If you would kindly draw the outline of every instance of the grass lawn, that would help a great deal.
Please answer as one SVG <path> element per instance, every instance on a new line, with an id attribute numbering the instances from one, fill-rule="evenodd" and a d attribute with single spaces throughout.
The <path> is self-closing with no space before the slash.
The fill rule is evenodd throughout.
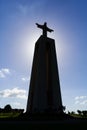
<path id="1" fill-rule="evenodd" d="M 87 118 L 87 114 L 86 116 L 77 114 L 69 114 L 72 116 L 78 118 Z"/>
<path id="2" fill-rule="evenodd" d="M 5 113 L 1 112 L 0 114 L 0 118 L 4 118 L 15 117 L 19 116 L 21 113 L 17 112 L 9 112 Z"/>

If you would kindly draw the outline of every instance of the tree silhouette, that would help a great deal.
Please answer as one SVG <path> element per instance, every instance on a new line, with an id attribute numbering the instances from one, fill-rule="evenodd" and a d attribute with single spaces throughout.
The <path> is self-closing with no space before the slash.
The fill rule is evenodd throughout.
<path id="1" fill-rule="evenodd" d="M 78 110 L 77 111 L 80 116 L 82 113 L 82 111 Z"/>
<path id="2" fill-rule="evenodd" d="M 83 110 L 82 113 L 85 118 L 87 115 L 87 110 Z"/>
<path id="3" fill-rule="evenodd" d="M 4 108 L 5 113 L 6 112 L 10 112 L 12 109 L 10 105 L 11 104 L 7 104 Z"/>

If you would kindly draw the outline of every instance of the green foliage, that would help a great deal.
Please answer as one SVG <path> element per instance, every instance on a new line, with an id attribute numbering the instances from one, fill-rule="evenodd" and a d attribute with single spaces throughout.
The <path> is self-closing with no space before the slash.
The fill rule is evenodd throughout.
<path id="1" fill-rule="evenodd" d="M 6 112 L 8 113 L 4 112 L 1 112 L 0 114 L 0 118 L 5 118 L 14 117 L 12 118 L 17 117 L 22 113 L 18 112 Z"/>
<path id="2" fill-rule="evenodd" d="M 87 118 L 87 110 L 82 110 L 84 111 L 77 110 L 77 113 L 73 112 L 74 111 L 70 112 L 68 110 L 68 114 L 74 117 L 83 118 Z"/>
<path id="3" fill-rule="evenodd" d="M 12 109 L 11 105 L 9 104 L 8 104 L 3 108 L 5 109 L 0 108 L 0 118 L 10 118 L 13 117 L 11 118 L 17 117 L 21 114 L 23 113 L 24 109 Z"/>
<path id="4" fill-rule="evenodd" d="M 11 107 L 8 103 L 4 108 L 5 113 L 6 112 L 10 112 L 12 108 Z"/>

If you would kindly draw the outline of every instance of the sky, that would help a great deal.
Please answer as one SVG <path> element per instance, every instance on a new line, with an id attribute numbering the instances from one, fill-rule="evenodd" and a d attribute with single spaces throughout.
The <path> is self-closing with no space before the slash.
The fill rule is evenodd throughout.
<path id="1" fill-rule="evenodd" d="M 87 35 L 87 0 L 0 0 L 0 108 L 4 108 L 5 105 L 10 104 L 13 108 L 17 108 L 26 109 L 28 94 L 33 58 L 35 43 L 38 39 L 42 33 L 42 31 L 36 27 L 35 23 L 44 24 L 42 23 L 47 22 L 48 27 L 55 31 L 51 33 L 48 33 L 48 37 L 55 39 L 55 42 L 57 58 L 59 74 L 61 90 L 62 100 L 63 105 L 66 106 L 66 112 L 71 111 L 83 110 L 87 110 Z"/>

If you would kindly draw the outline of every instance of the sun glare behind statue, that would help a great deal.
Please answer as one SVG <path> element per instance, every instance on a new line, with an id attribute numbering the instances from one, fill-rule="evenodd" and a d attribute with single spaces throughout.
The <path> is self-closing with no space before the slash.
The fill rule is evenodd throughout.
<path id="1" fill-rule="evenodd" d="M 70 54 L 69 50 L 69 46 L 67 46 L 67 42 L 66 44 L 62 38 L 62 37 L 63 36 L 59 37 L 56 35 L 52 34 L 48 34 L 48 38 L 49 37 L 55 40 L 55 45 L 56 49 L 55 47 L 56 50 L 57 58 L 60 65 L 64 64 L 62 65 L 66 64 L 66 62 L 69 58 Z M 34 54 L 35 44 L 38 39 L 41 35 L 41 30 L 40 33 L 33 33 L 29 38 L 28 36 L 25 40 L 25 43 L 22 44 L 21 52 L 22 54 L 22 60 L 26 59 L 24 60 L 29 61 L 32 63 L 33 58 Z"/>
<path id="2" fill-rule="evenodd" d="M 30 32 L 26 31 L 26 34 L 23 34 L 23 37 L 21 34 L 20 39 L 20 43 L 16 43 L 14 51 L 14 55 L 15 55 L 14 57 L 16 61 L 16 64 L 20 67 L 21 65 L 22 67 L 24 63 L 25 64 L 24 68 L 25 67 L 27 63 L 27 66 L 31 66 L 32 65 L 34 53 L 35 45 L 36 42 L 42 34 L 42 31 L 37 29 L 36 30 L 30 29 Z M 58 34 L 55 33 L 57 32 L 52 32 L 54 33 L 48 33 L 48 37 L 54 39 L 55 41 L 56 52 L 58 61 L 58 63 L 61 67 L 62 65 L 65 66 L 66 64 L 66 62 L 70 55 L 69 52 L 69 46 L 67 46 L 67 43 L 63 40 L 66 40 L 61 38 L 63 37 Z"/>
<path id="3" fill-rule="evenodd" d="M 34 31 L 31 31 L 31 33 L 28 33 L 24 35 L 23 36 L 20 41 L 20 44 L 19 42 L 17 46 L 17 44 L 15 45 L 16 47 L 14 49 L 14 57 L 16 61 L 16 65 L 19 67 L 23 67 L 24 64 L 24 67 L 30 66 L 29 67 L 32 65 L 33 59 L 34 54 L 35 44 L 39 37 L 40 35 L 36 32 L 35 34 L 35 30 L 33 34 L 32 32 Z"/>
<path id="4" fill-rule="evenodd" d="M 58 63 L 60 66 L 67 64 L 65 62 L 68 60 L 69 56 L 69 46 L 66 45 L 68 44 L 64 41 L 65 40 L 61 38 L 63 37 L 58 34 L 55 34 L 54 32 L 53 37 L 55 41 L 55 46 L 56 52 Z"/>

